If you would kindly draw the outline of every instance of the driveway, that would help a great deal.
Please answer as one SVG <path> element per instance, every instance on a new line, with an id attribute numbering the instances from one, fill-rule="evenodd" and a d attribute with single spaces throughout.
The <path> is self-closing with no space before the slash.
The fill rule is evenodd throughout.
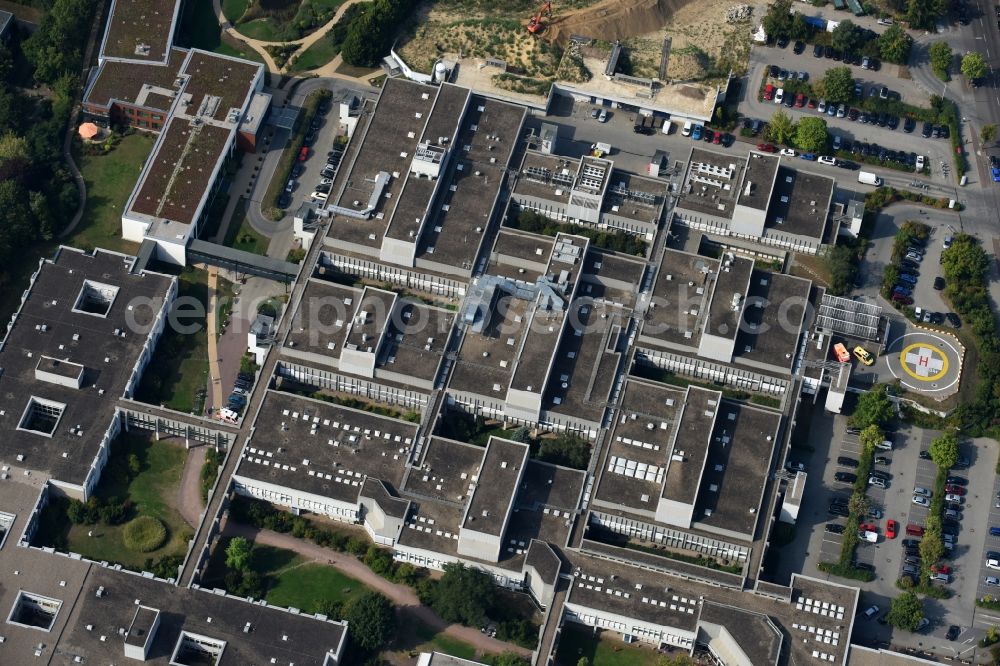
<path id="1" fill-rule="evenodd" d="M 532 651 L 490 637 L 475 628 L 447 623 L 429 607 L 422 605 L 413 590 L 407 586 L 393 583 L 377 575 L 355 557 L 345 553 L 340 553 L 288 535 L 266 530 L 259 530 L 251 526 L 227 520 L 223 536 L 242 536 L 259 544 L 291 550 L 308 559 L 333 566 L 345 574 L 386 596 L 397 606 L 402 621 L 415 619 L 427 625 L 436 631 L 473 645 L 479 651 L 494 653 L 511 651 L 523 656 L 530 656 Z"/>

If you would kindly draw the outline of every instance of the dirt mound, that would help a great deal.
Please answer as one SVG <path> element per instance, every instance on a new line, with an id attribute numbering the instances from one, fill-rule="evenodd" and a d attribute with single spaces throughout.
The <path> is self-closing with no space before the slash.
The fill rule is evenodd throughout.
<path id="1" fill-rule="evenodd" d="M 662 27 L 676 10 L 685 5 L 692 0 L 631 0 L 627 3 L 620 0 L 606 0 L 587 8 L 562 14 L 558 11 L 558 6 L 554 3 L 554 17 L 546 31 L 546 38 L 564 45 L 572 35 L 579 35 L 601 40 L 610 41 L 632 37 L 649 33 Z"/>

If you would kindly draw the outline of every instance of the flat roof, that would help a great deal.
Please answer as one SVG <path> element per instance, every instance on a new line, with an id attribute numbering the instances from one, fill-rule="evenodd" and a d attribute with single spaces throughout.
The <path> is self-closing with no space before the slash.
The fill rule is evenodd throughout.
<path id="1" fill-rule="evenodd" d="M 101 58 L 115 58 L 153 62 L 165 62 L 171 44 L 181 2 L 177 0 L 173 2 L 164 2 L 160 0 L 115 0 L 112 5 L 100 53 Z"/>
<path id="2" fill-rule="evenodd" d="M 338 359 L 346 337 L 347 325 L 354 315 L 360 303 L 361 290 L 315 278 L 309 278 L 306 282 L 298 307 L 294 313 L 283 344 L 288 348 L 322 355 L 331 359 Z"/>
<path id="3" fill-rule="evenodd" d="M 576 298 L 570 306 L 566 330 L 555 355 L 543 405 L 546 410 L 600 423 L 607 407 L 608 399 L 621 355 L 615 352 L 618 337 L 627 325 L 629 313 L 609 304 L 587 298 Z"/>
<path id="4" fill-rule="evenodd" d="M 826 225 L 835 182 L 832 178 L 787 167 L 781 166 L 778 172 L 765 223 L 765 228 L 774 233 L 792 234 L 815 239 L 822 239 Z"/>
<path id="5" fill-rule="evenodd" d="M 149 650 L 149 661 L 166 664 L 183 632 L 225 642 L 218 664 L 222 666 L 259 662 L 265 655 L 282 663 L 292 663 L 310 666 L 324 666 L 330 653 L 335 655 L 341 650 L 346 626 L 339 622 L 320 620 L 309 614 L 297 614 L 231 597 L 220 596 L 209 591 L 171 585 L 134 574 L 92 566 L 69 616 L 65 633 L 59 637 L 59 651 L 64 657 L 55 659 L 59 663 L 72 663 L 71 656 L 79 656 L 87 663 L 120 663 L 124 660 L 123 643 L 133 641 L 118 634 L 119 628 L 129 628 L 139 604 L 159 611 L 159 623 Z M 20 663 L 29 661 L 26 653 Z"/>
<path id="6" fill-rule="evenodd" d="M 142 63 L 126 61 L 106 60 L 101 64 L 96 77 L 86 93 L 84 103 L 104 107 L 109 106 L 114 100 L 167 112 L 173 101 L 173 97 L 167 97 L 163 92 L 177 93 L 181 86 L 177 85 L 180 71 L 188 52 L 179 48 L 171 48 L 167 64 L 153 63 Z"/>
<path id="7" fill-rule="evenodd" d="M 519 168 L 519 173 L 513 191 L 513 197 L 523 196 L 538 198 L 562 204 L 568 203 L 578 160 L 566 157 L 547 154 L 532 150 L 526 150 Z"/>
<path id="8" fill-rule="evenodd" d="M 464 508 L 462 503 L 424 498 L 416 498 L 411 503 L 410 511 L 397 540 L 397 545 L 414 548 L 425 549 L 448 556 L 457 557 L 458 540 Z"/>
<path id="9" fill-rule="evenodd" d="M 137 190 L 131 202 L 130 212 L 186 224 L 194 224 L 199 206 L 212 182 L 214 166 L 222 156 L 232 133 L 230 129 L 205 124 L 195 127 L 186 119 L 172 116 L 162 131 L 155 150 L 148 159 Z M 160 226 L 161 234 L 168 234 L 171 228 Z M 180 234 L 186 234 L 186 230 L 179 230 Z"/>
<path id="10" fill-rule="evenodd" d="M 695 522 L 751 536 L 761 508 L 762 497 L 777 440 L 778 430 L 782 418 L 780 413 L 724 400 L 719 408 L 708 451 L 708 457 L 701 483 L 695 513 Z"/>
<path id="11" fill-rule="evenodd" d="M 485 273 L 528 283 L 533 283 L 546 273 L 548 262 L 554 243 L 554 238 L 515 230 L 505 227 L 500 227 Z"/>
<path id="12" fill-rule="evenodd" d="M 232 109 L 244 110 L 252 95 L 255 81 L 263 66 L 257 63 L 242 59 L 196 49 L 192 49 L 182 72 L 189 78 L 182 93 L 180 104 L 188 106 L 180 112 L 192 117 L 199 116 L 220 121 L 226 119 Z M 201 106 L 208 104 L 204 114 Z"/>
<path id="13" fill-rule="evenodd" d="M 500 537 L 507 515 L 519 487 L 518 483 L 528 461 L 529 445 L 499 438 L 494 436 L 489 440 L 479 473 L 479 480 L 470 498 L 462 524 L 464 528 Z"/>
<path id="14" fill-rule="evenodd" d="M 602 209 L 603 214 L 609 214 L 647 224 L 653 224 L 659 219 L 667 190 L 666 182 L 633 174 L 614 168 L 610 177 L 610 183 L 605 196 Z"/>
<path id="15" fill-rule="evenodd" d="M 454 154 L 448 165 L 440 205 L 434 213 L 433 222 L 421 236 L 417 254 L 418 258 L 470 269 L 477 256 L 482 239 L 491 222 L 495 202 L 506 181 L 506 173 L 511 157 L 520 140 L 520 131 L 527 113 L 526 108 L 473 94 L 452 147 Z"/>
<path id="16" fill-rule="evenodd" d="M 514 507 L 504 538 L 502 549 L 504 558 L 526 555 L 532 542 L 537 540 L 563 547 L 567 542 L 575 520 L 586 476 L 585 472 L 533 460 L 529 460 L 515 500 Z"/>
<path id="17" fill-rule="evenodd" d="M 725 260 L 718 274 L 710 303 L 705 333 L 734 340 L 737 335 L 744 309 L 754 262 L 738 255 L 730 259 Z"/>
<path id="18" fill-rule="evenodd" d="M 725 219 L 731 219 L 739 192 L 747 162 L 745 158 L 714 152 L 697 147 L 692 149 L 689 159 L 689 165 L 676 207 L 706 214 Z"/>
<path id="19" fill-rule="evenodd" d="M 366 131 L 350 143 L 360 142 L 356 158 L 344 170 L 344 189 L 336 200 L 331 199 L 328 203 L 355 210 L 365 209 L 373 191 L 373 184 L 379 172 L 390 173 L 391 177 L 372 217 L 363 224 L 345 216 L 335 215 L 332 222 L 330 236 L 346 242 L 381 249 L 383 237 L 395 210 L 413 156 L 439 89 L 400 78 L 389 78 L 385 83 L 373 111 Z"/>
<path id="20" fill-rule="evenodd" d="M 378 478 L 391 489 L 398 488 L 402 480 L 406 462 L 417 428 L 415 424 L 310 398 L 268 390 L 255 419 L 253 434 L 242 453 L 236 475 L 348 502 L 356 501 L 366 477 Z"/>
<path id="21" fill-rule="evenodd" d="M 376 353 L 394 312 L 397 296 L 394 292 L 372 287 L 365 286 L 358 307 L 348 325 L 344 346 L 348 349 L 371 353 Z"/>
<path id="22" fill-rule="evenodd" d="M 522 336 L 526 335 L 529 302 L 505 292 L 499 299 L 497 307 L 490 312 L 490 321 L 480 334 L 466 327 L 449 382 L 449 389 L 492 396 L 499 400 L 504 398 L 510 383 Z"/>
<path id="23" fill-rule="evenodd" d="M 402 375 L 429 381 L 435 380 L 455 319 L 455 312 L 428 305 L 409 297 L 398 299 L 396 310 L 389 324 L 378 363 L 379 367 Z"/>
<path id="24" fill-rule="evenodd" d="M 724 626 L 740 649 L 744 652 L 751 664 L 777 664 L 780 655 L 783 641 L 782 634 L 766 615 L 727 604 L 721 604 L 711 601 L 707 601 L 702 604 L 700 621 Z"/>
<path id="25" fill-rule="evenodd" d="M 669 454 L 670 438 L 685 397 L 683 389 L 636 379 L 627 378 L 616 418 L 607 440 L 607 458 L 603 465 L 595 495 L 596 499 L 637 510 L 654 511 L 662 484 L 662 472 L 666 466 Z M 660 473 L 659 482 L 654 472 L 653 478 L 630 476 L 615 471 L 615 466 L 611 462 L 612 457 L 632 461 L 657 468 Z"/>
<path id="26" fill-rule="evenodd" d="M 478 479 L 478 473 L 485 454 L 483 447 L 456 441 L 436 436 L 432 436 L 426 446 L 419 466 L 412 468 L 406 478 L 404 492 L 445 501 L 464 503 Z"/>
<path id="27" fill-rule="evenodd" d="M 707 468 L 706 463 L 714 424 L 717 423 L 722 393 L 719 392 L 688 385 L 682 410 L 673 435 L 672 446 L 667 459 L 667 472 L 661 497 L 685 504 L 694 504 L 700 487 L 704 485 L 703 471 Z"/>
<path id="28" fill-rule="evenodd" d="M 664 248 L 653 290 L 653 302 L 655 306 L 646 310 L 641 335 L 659 339 L 665 342 L 697 348 L 703 328 L 700 324 L 708 315 L 708 300 L 711 296 L 720 266 L 720 260 L 668 248 Z"/>
<path id="29" fill-rule="evenodd" d="M 542 394 L 549 378 L 549 365 L 554 356 L 559 345 L 567 310 L 544 310 L 539 303 L 532 303 L 533 311 L 529 321 L 523 322 L 527 329 L 525 340 L 518 351 L 514 373 L 509 388 Z"/>
<path id="30" fill-rule="evenodd" d="M 646 263 L 643 259 L 610 251 L 602 251 L 590 246 L 582 275 L 585 280 L 589 278 L 597 281 L 612 280 L 634 286 L 636 291 L 639 287 L 646 268 Z"/>
<path id="31" fill-rule="evenodd" d="M 790 370 L 799 345 L 811 288 L 811 280 L 758 269 L 753 270 L 747 302 L 743 312 L 743 321 L 736 343 L 735 357 L 776 366 Z"/>
<path id="32" fill-rule="evenodd" d="M 743 180 L 741 181 L 738 196 L 738 205 L 757 210 L 762 212 L 767 210 L 770 196 L 779 164 L 779 157 L 751 150 L 746 161 L 746 168 Z"/>
<path id="33" fill-rule="evenodd" d="M 91 254 L 65 247 L 59 249 L 53 260 L 43 262 L 30 287 L 0 350 L 0 433 L 0 460 L 13 467 L 32 469 L 67 483 L 82 484 L 86 478 L 143 349 L 151 325 L 171 287 L 174 278 L 152 272 L 130 273 L 133 258 L 100 249 Z M 78 389 L 36 378 L 36 367 L 44 357 L 83 366 L 82 387 Z M 60 410 L 50 434 L 18 428 L 34 401 L 40 413 L 48 403 Z M 77 303 L 84 291 L 98 300 L 112 299 L 105 315 L 89 313 L 92 307 Z"/>

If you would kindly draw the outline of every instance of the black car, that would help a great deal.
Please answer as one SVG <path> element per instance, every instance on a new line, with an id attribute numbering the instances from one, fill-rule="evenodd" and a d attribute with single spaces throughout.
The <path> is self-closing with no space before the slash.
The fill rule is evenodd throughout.
<path id="1" fill-rule="evenodd" d="M 886 472 L 879 470 L 871 470 L 869 473 L 871 477 L 878 478 L 887 481 L 892 479 L 892 475 Z"/>
<path id="2" fill-rule="evenodd" d="M 947 640 L 952 641 L 956 640 L 958 638 L 962 631 L 960 627 L 956 625 L 950 625 L 946 635 Z"/>
<path id="3" fill-rule="evenodd" d="M 906 133 L 912 133 L 916 126 L 916 122 L 912 117 L 908 117 L 904 119 L 903 130 Z"/>
<path id="4" fill-rule="evenodd" d="M 897 129 L 899 124 L 899 120 L 898 116 L 893 115 L 889 115 L 887 122 L 888 127 L 893 130 Z"/>
<path id="5" fill-rule="evenodd" d="M 789 43 L 789 38 L 782 36 L 777 39 L 776 43 L 778 47 L 783 49 L 787 47 Z"/>
<path id="6" fill-rule="evenodd" d="M 1000 157 L 992 154 L 989 158 L 990 165 L 991 167 L 1000 168 Z"/>
<path id="7" fill-rule="evenodd" d="M 915 556 L 920 557 L 919 547 L 907 547 L 903 549 L 906 556 Z"/>
<path id="8" fill-rule="evenodd" d="M 282 209 L 287 208 L 290 204 L 292 199 L 290 194 L 284 191 L 279 197 L 277 203 L 278 207 Z"/>
<path id="9" fill-rule="evenodd" d="M 963 509 L 962 504 L 951 502 L 945 504 L 945 508 L 958 512 L 961 512 Z"/>
<path id="10" fill-rule="evenodd" d="M 945 318 L 952 327 L 957 328 L 961 328 L 961 321 L 959 317 L 956 313 L 950 312 L 945 314 Z"/>
<path id="11" fill-rule="evenodd" d="M 774 64 L 769 67 L 768 73 L 771 78 L 778 78 L 780 72 L 780 68 Z"/>
<path id="12" fill-rule="evenodd" d="M 834 50 L 832 46 L 826 45 L 823 50 L 823 54 L 826 59 L 831 59 L 833 56 Z"/>
<path id="13" fill-rule="evenodd" d="M 311 131 L 305 136 L 304 141 L 304 145 L 308 146 L 312 146 L 316 139 L 316 131 Z"/>
<path id="14" fill-rule="evenodd" d="M 857 121 L 861 115 L 858 109 L 852 107 L 849 111 L 847 116 L 849 120 L 853 121 Z"/>
<path id="15" fill-rule="evenodd" d="M 930 312 L 930 323 L 935 325 L 939 325 L 943 324 L 944 318 L 943 314 L 939 312 Z"/>
<path id="16" fill-rule="evenodd" d="M 294 178 L 298 178 L 302 173 L 304 169 L 303 165 L 299 162 L 296 162 L 293 166 L 291 170 L 291 176 Z"/>
<path id="17" fill-rule="evenodd" d="M 837 167 L 849 170 L 857 170 L 861 166 L 854 162 L 848 160 L 844 160 L 838 159 L 836 163 Z"/>
<path id="18" fill-rule="evenodd" d="M 950 138 L 950 131 L 948 125 L 940 125 L 939 130 L 941 138 Z"/>
<path id="19" fill-rule="evenodd" d="M 948 476 L 946 479 L 946 483 L 952 485 L 957 485 L 964 486 L 968 485 L 968 481 L 966 478 L 957 476 Z"/>
<path id="20" fill-rule="evenodd" d="M 969 458 L 965 456 L 959 455 L 953 469 L 966 469 L 970 466 L 971 462 Z"/>
<path id="21" fill-rule="evenodd" d="M 805 48 L 805 44 L 801 41 L 796 41 L 793 46 L 793 53 L 798 54 L 804 53 Z"/>
<path id="22" fill-rule="evenodd" d="M 829 505 L 828 513 L 834 516 L 843 517 L 848 517 L 849 513 L 849 508 L 845 505 Z"/>
<path id="23" fill-rule="evenodd" d="M 742 121 L 742 128 L 745 129 L 750 130 L 752 126 L 754 121 L 750 118 L 744 117 Z"/>
<path id="24" fill-rule="evenodd" d="M 858 467 L 859 461 L 855 459 L 849 457 L 843 456 L 837 457 L 837 463 L 842 466 L 854 468 Z"/>
<path id="25" fill-rule="evenodd" d="M 879 113 L 877 117 L 877 123 L 879 127 L 885 127 L 887 123 L 887 114 L 883 113 Z"/>
<path id="26" fill-rule="evenodd" d="M 929 122 L 924 122 L 922 129 L 922 136 L 925 138 L 931 138 L 933 131 L 933 124 Z"/>
<path id="27" fill-rule="evenodd" d="M 794 107 L 795 99 L 795 95 L 789 94 L 784 95 L 783 105 L 789 108 Z"/>
<path id="28" fill-rule="evenodd" d="M 928 450 L 922 450 L 919 454 L 919 458 L 925 460 L 930 460 L 932 459 Z"/>
<path id="29" fill-rule="evenodd" d="M 932 127 L 932 132 L 931 136 L 934 138 L 939 138 L 942 136 L 941 131 L 941 127 L 936 125 Z"/>
<path id="30" fill-rule="evenodd" d="M 733 135 L 728 133 L 723 133 L 721 139 L 721 145 L 728 147 L 733 144 L 735 139 Z"/>
<path id="31" fill-rule="evenodd" d="M 838 534 L 842 534 L 844 531 L 844 526 L 839 524 L 833 523 L 827 523 L 825 527 L 825 531 L 829 533 Z"/>
<path id="32" fill-rule="evenodd" d="M 813 50 L 813 56 L 816 58 L 821 58 L 824 54 L 824 49 L 822 45 L 816 44 Z"/>
<path id="33" fill-rule="evenodd" d="M 318 117 L 314 117 L 310 124 L 310 128 L 313 130 L 318 130 L 322 123 L 322 119 Z"/>
<path id="34" fill-rule="evenodd" d="M 869 63 L 869 69 L 873 71 L 879 71 L 880 67 L 880 61 L 876 58 L 870 58 Z"/>
<path id="35" fill-rule="evenodd" d="M 839 482 L 851 484 L 855 483 L 857 481 L 857 477 L 854 473 L 840 472 L 836 472 L 834 476 L 835 480 Z"/>
<path id="36" fill-rule="evenodd" d="M 331 105 L 329 100 L 325 99 L 320 102 L 317 110 L 320 114 L 324 115 L 330 111 Z"/>
<path id="37" fill-rule="evenodd" d="M 842 60 L 842 53 L 841 51 L 837 49 L 833 49 L 832 58 L 834 61 L 838 61 L 838 62 Z"/>
<path id="38" fill-rule="evenodd" d="M 916 539 L 912 539 L 908 538 L 902 540 L 902 544 L 904 548 L 919 547 L 920 540 Z"/>

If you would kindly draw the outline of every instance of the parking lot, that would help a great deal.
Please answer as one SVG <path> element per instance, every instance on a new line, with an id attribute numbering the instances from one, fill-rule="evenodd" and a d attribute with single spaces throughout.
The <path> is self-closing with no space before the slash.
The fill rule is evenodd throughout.
<path id="1" fill-rule="evenodd" d="M 746 117 L 767 121 L 780 107 L 795 120 L 811 115 L 819 116 L 815 109 L 781 107 L 769 101 L 758 101 L 757 93 L 770 65 L 792 71 L 806 71 L 812 84 L 820 80 L 827 69 L 843 64 L 824 59 L 813 58 L 810 50 L 801 55 L 793 54 L 790 47 L 785 49 L 757 46 L 751 53 L 747 85 L 739 111 Z M 886 149 L 915 153 L 926 157 L 932 180 L 947 182 L 951 163 L 950 144 L 947 139 L 925 139 L 921 134 L 922 123 L 918 123 L 913 133 L 904 133 L 901 122 L 897 130 L 824 115 L 831 135 L 852 142 L 876 143 Z M 851 67 L 855 79 L 863 82 L 866 96 L 872 85 L 883 86 L 900 95 L 903 101 L 919 106 L 926 104 L 927 95 L 909 80 L 898 78 L 891 72 L 895 67 L 885 65 L 877 72 Z"/>
<path id="2" fill-rule="evenodd" d="M 293 212 L 304 202 L 308 202 L 312 199 L 311 195 L 316 189 L 323 177 L 322 172 L 326 166 L 327 155 L 333 148 L 334 140 L 337 136 L 339 123 L 334 115 L 329 114 L 323 115 L 317 114 L 318 125 L 315 130 L 315 136 L 311 143 L 308 158 L 304 161 L 297 162 L 301 171 L 298 176 L 294 177 L 295 184 L 292 193 L 292 200 L 286 210 Z"/>

